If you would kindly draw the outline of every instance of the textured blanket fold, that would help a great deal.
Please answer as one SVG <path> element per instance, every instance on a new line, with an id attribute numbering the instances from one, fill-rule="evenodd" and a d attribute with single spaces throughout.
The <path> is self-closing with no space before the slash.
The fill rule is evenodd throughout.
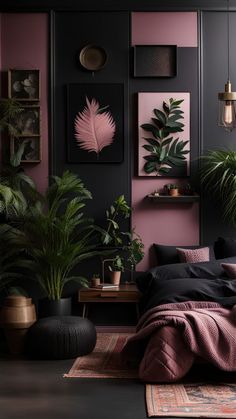
<path id="1" fill-rule="evenodd" d="M 129 339 L 122 352 L 123 360 L 132 364 L 139 363 L 139 375 L 142 380 L 152 382 L 168 382 L 175 381 L 183 377 L 191 367 L 197 356 L 225 371 L 236 371 L 236 305 L 231 309 L 223 308 L 220 304 L 212 302 L 193 302 L 188 302 L 162 305 L 154 308 L 146 312 L 139 321 L 137 328 L 137 333 Z"/>

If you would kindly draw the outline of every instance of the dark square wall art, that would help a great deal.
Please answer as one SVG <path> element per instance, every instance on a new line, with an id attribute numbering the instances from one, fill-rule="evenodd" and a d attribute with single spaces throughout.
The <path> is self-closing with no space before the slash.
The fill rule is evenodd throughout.
<path id="1" fill-rule="evenodd" d="M 123 129 L 124 107 L 124 88 L 123 84 L 101 84 L 92 83 L 88 84 L 69 84 L 67 87 L 67 102 L 68 156 L 68 163 L 119 163 L 123 161 L 124 138 Z"/>

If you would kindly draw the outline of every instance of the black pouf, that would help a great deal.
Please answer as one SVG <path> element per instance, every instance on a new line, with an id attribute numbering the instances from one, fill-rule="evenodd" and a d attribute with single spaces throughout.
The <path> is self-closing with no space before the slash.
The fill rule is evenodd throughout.
<path id="1" fill-rule="evenodd" d="M 96 342 L 96 330 L 92 322 L 85 318 L 72 316 L 54 316 L 52 317 L 42 318 L 31 326 L 27 334 L 27 341 L 26 348 L 27 352 L 31 357 L 49 359 L 61 359 L 74 358 L 78 356 L 88 355 L 94 349 Z"/>

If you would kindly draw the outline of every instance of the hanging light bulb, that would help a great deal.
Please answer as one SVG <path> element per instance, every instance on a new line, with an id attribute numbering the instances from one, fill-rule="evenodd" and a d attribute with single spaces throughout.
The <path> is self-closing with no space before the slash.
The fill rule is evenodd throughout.
<path id="1" fill-rule="evenodd" d="M 225 86 L 225 91 L 218 94 L 219 104 L 218 125 L 225 128 L 226 130 L 231 131 L 236 127 L 236 92 L 232 92 L 231 84 L 229 76 L 229 0 L 227 0 L 227 37 L 228 43 L 227 41 L 228 47 L 228 80 Z"/>
<path id="2" fill-rule="evenodd" d="M 218 94 L 219 102 L 219 110 L 218 125 L 225 128 L 226 130 L 231 131 L 236 127 L 236 111 L 235 106 L 236 96 L 236 92 L 232 92 L 231 89 L 231 84 L 229 80 L 228 81 L 225 86 L 225 91 L 221 93 Z"/>

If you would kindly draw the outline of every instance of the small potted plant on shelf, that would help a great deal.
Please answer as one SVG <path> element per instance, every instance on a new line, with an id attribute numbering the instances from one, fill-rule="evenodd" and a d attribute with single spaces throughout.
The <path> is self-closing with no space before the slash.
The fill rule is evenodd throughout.
<path id="1" fill-rule="evenodd" d="M 91 287 L 98 287 L 96 286 L 100 285 L 101 280 L 100 279 L 100 274 L 95 273 L 92 275 L 91 282 Z"/>
<path id="2" fill-rule="evenodd" d="M 122 257 L 118 255 L 112 260 L 112 261 L 108 268 L 110 272 L 110 277 L 111 283 L 115 285 L 119 285 L 121 276 L 121 272 L 124 272 L 124 261 Z"/>
<path id="3" fill-rule="evenodd" d="M 179 189 L 178 185 L 170 183 L 165 185 L 165 189 L 167 190 L 167 194 L 171 196 L 178 196 L 179 194 Z"/>

